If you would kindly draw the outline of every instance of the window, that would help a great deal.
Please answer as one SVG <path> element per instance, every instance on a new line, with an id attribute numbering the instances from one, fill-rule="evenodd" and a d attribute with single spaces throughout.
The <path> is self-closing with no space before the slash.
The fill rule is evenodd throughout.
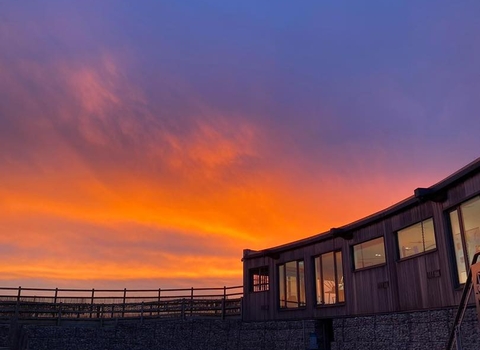
<path id="1" fill-rule="evenodd" d="M 476 252 L 480 251 L 480 195 L 468 201 L 463 203 L 457 208 L 449 213 L 453 241 L 457 267 L 458 279 L 458 283 L 465 283 L 470 264 L 472 262 L 473 256 Z"/>
<path id="2" fill-rule="evenodd" d="M 431 218 L 410 226 L 397 232 L 398 246 L 400 259 L 412 256 L 436 249 L 436 245 L 434 229 L 433 219 Z"/>
<path id="3" fill-rule="evenodd" d="M 355 269 L 360 269 L 378 265 L 386 263 L 385 255 L 384 242 L 384 237 L 380 237 L 375 239 L 358 244 L 353 246 L 354 259 L 354 263 Z"/>
<path id="4" fill-rule="evenodd" d="M 280 308 L 296 308 L 305 306 L 305 294 L 304 261 L 292 261 L 279 265 L 279 286 Z"/>
<path id="5" fill-rule="evenodd" d="M 341 303 L 345 301 L 343 277 L 342 256 L 341 251 L 336 251 L 320 255 L 321 256 L 315 258 L 316 293 L 317 305 Z"/>
<path id="6" fill-rule="evenodd" d="M 257 292 L 268 291 L 269 289 L 269 276 L 268 265 L 263 267 L 252 269 L 250 271 L 250 290 L 253 292 Z"/>

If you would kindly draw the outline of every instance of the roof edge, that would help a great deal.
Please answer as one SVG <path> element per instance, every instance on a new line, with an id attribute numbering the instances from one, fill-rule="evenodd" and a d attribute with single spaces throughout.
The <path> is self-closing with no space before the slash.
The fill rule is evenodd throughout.
<path id="1" fill-rule="evenodd" d="M 245 249 L 242 260 L 265 256 L 269 256 L 275 258 L 281 252 L 300 248 L 307 245 L 318 243 L 327 239 L 341 237 L 345 239 L 352 239 L 351 231 L 355 230 L 385 218 L 391 216 L 400 211 L 426 200 L 443 201 L 446 199 L 443 192 L 447 189 L 463 179 L 467 176 L 480 171 L 480 157 L 473 161 L 442 180 L 427 188 L 416 188 L 413 195 L 384 209 L 365 217 L 340 227 L 331 229 L 325 232 L 270 248 L 256 251 Z"/>

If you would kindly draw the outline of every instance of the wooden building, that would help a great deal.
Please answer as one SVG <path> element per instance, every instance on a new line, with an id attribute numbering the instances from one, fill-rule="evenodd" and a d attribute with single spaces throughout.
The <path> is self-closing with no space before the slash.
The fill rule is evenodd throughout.
<path id="1" fill-rule="evenodd" d="M 243 316 L 245 321 L 309 319 L 331 319 L 336 317 L 437 309 L 458 305 L 471 260 L 474 253 L 480 250 L 480 157 L 473 162 L 440 182 L 428 188 L 417 188 L 412 196 L 384 210 L 347 225 L 299 241 L 259 251 L 244 250 L 243 262 L 244 274 L 244 293 Z"/>

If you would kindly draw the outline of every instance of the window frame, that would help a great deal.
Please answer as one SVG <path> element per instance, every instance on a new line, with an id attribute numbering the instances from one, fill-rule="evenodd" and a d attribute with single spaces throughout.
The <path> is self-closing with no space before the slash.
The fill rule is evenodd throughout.
<path id="1" fill-rule="evenodd" d="M 351 245 L 351 251 L 353 259 L 352 258 L 353 267 L 353 271 L 356 272 L 374 268 L 376 268 L 384 266 L 387 264 L 387 259 L 385 245 L 385 238 L 384 236 L 380 236 Z M 382 239 L 383 241 L 383 251 L 384 261 L 380 263 L 363 267 L 356 267 L 355 248 L 355 247 L 378 239 Z"/>
<path id="2" fill-rule="evenodd" d="M 270 280 L 269 265 L 253 268 L 249 269 L 249 278 L 250 286 L 249 291 L 252 293 L 257 293 L 266 292 L 270 290 Z M 256 282 L 255 276 L 258 276 L 258 281 Z"/>
<path id="3" fill-rule="evenodd" d="M 430 216 L 425 219 L 421 220 L 395 231 L 396 244 L 397 248 L 397 256 L 399 262 L 434 252 L 438 250 L 436 233 L 435 226 L 435 221 L 433 217 L 434 216 Z M 411 255 L 403 257 L 401 255 L 400 248 L 399 233 L 402 231 L 412 227 L 416 225 L 420 224 L 423 231 L 423 224 L 430 220 L 432 221 L 433 232 L 433 236 L 435 244 L 435 247 L 431 249 L 421 251 L 421 252 Z M 425 250 L 425 240 L 423 233 L 422 236 L 422 244 Z"/>
<path id="4" fill-rule="evenodd" d="M 323 253 L 314 257 L 315 275 L 314 279 L 315 283 L 315 298 L 316 306 L 319 307 L 343 305 L 345 304 L 345 288 L 344 281 L 345 279 L 343 259 L 343 253 L 341 249 L 337 249 Z M 334 303 L 325 303 L 325 301 L 321 302 L 318 301 L 319 295 L 322 300 L 324 296 L 324 284 L 323 269 L 322 256 L 333 253 L 333 259 L 335 286 L 335 291 L 336 299 Z M 341 276 L 342 284 L 338 280 L 338 263 L 337 265 L 338 254 L 340 254 L 341 268 Z M 338 301 L 339 289 L 340 284 L 344 285 L 343 286 L 343 301 Z M 317 288 L 317 271 L 319 272 L 320 284 L 320 292 Z"/>
<path id="5" fill-rule="evenodd" d="M 278 296 L 277 300 L 279 309 L 282 311 L 287 310 L 296 310 L 306 308 L 307 301 L 306 300 L 307 296 L 306 285 L 306 273 L 305 268 L 306 264 L 304 259 L 300 259 L 296 260 L 292 260 L 286 261 L 282 263 L 277 264 L 278 283 L 277 286 Z M 298 297 L 296 302 L 287 300 L 287 282 L 286 267 L 288 263 L 296 263 L 296 292 Z M 283 288 L 284 286 L 283 294 L 285 299 L 282 306 L 282 302 L 281 298 L 282 294 L 281 289 L 282 285 L 282 277 L 283 279 Z M 300 276 L 299 264 L 303 262 L 303 276 Z M 303 299 L 302 301 L 302 293 L 301 282 L 303 282 Z M 290 304 L 296 303 L 296 306 L 287 306 Z M 280 269 L 283 269 L 283 273 L 281 273 Z"/>
<path id="6" fill-rule="evenodd" d="M 469 257 L 466 237 L 466 233 L 470 230 L 465 229 L 464 217 L 462 207 L 465 204 L 474 200 L 480 201 L 480 193 L 477 193 L 446 209 L 444 212 L 448 226 L 449 237 L 451 254 L 452 254 L 453 273 L 456 278 L 455 282 L 458 287 L 460 287 L 466 283 L 460 280 L 460 273 L 458 263 L 459 258 L 463 258 L 463 265 L 465 276 L 465 281 L 471 266 L 471 261 L 467 261 L 474 256 Z M 454 234 L 454 230 L 452 226 L 452 214 L 457 211 L 456 216 L 460 236 L 462 252 L 463 256 L 459 257 L 457 256 L 457 252 Z M 464 258 L 468 256 L 468 260 Z"/>

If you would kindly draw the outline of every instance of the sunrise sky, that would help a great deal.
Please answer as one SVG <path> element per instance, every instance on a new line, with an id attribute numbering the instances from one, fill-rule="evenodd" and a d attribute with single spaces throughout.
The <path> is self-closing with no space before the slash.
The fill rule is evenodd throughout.
<path id="1" fill-rule="evenodd" d="M 243 248 L 261 249 L 320 233 L 376 212 L 413 194 L 415 187 L 428 187 L 480 156 L 480 1 L 261 1 L 257 0 L 155 1 L 64 0 L 24 1 L 2 0 L 0 10 L 0 286 L 98 288 L 216 287 L 241 284 Z"/>

